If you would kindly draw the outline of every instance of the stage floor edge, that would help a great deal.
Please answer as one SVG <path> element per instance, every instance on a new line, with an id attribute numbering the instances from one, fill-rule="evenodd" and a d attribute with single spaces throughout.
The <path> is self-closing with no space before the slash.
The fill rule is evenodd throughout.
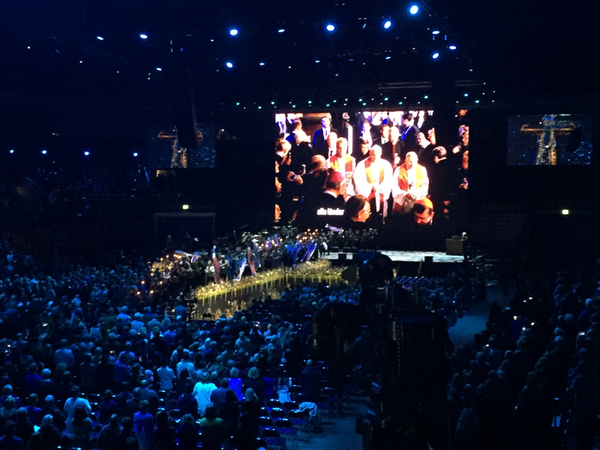
<path id="1" fill-rule="evenodd" d="M 426 251 L 409 251 L 387 250 L 379 250 L 377 252 L 389 257 L 394 262 L 420 262 L 424 261 L 426 256 L 431 256 L 434 263 L 459 263 L 464 261 L 464 255 L 448 255 L 444 252 Z M 340 252 L 338 253 L 331 253 L 319 256 L 323 259 L 338 260 L 340 254 L 345 254 L 348 261 L 351 261 L 353 257 L 353 253 Z"/>

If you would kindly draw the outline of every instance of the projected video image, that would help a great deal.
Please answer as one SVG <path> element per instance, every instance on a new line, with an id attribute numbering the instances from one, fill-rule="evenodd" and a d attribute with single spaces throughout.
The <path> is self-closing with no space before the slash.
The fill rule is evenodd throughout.
<path id="1" fill-rule="evenodd" d="M 459 112 L 451 126 L 457 131 L 451 142 L 437 142 L 433 110 L 399 110 L 394 111 L 366 111 L 337 113 L 277 114 L 275 120 L 281 131 L 275 151 L 276 219 L 284 223 L 293 219 L 302 227 L 308 228 L 329 225 L 337 227 L 377 227 L 400 221 L 426 226 L 434 223 L 434 215 L 441 219 L 448 218 L 462 209 L 468 186 L 469 128 L 462 120 L 466 111 Z"/>
<path id="2" fill-rule="evenodd" d="M 149 157 L 148 166 L 152 169 L 182 169 L 207 168 L 215 166 L 215 144 L 216 136 L 214 124 L 196 124 L 193 131 L 193 136 L 189 136 L 183 140 L 178 129 L 175 125 L 167 125 L 151 127 L 148 131 L 148 139 Z"/>
<path id="3" fill-rule="evenodd" d="M 548 114 L 544 115 L 516 115 L 508 118 L 507 165 L 591 165 L 593 146 L 592 142 L 593 134 L 591 117 L 582 115 L 562 114 Z"/>

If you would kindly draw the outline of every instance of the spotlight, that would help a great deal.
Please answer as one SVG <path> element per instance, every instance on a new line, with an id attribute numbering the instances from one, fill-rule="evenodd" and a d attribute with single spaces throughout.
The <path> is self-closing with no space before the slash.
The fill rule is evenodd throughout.
<path id="1" fill-rule="evenodd" d="M 416 15 L 419 11 L 419 6 L 415 4 L 412 4 L 409 9 L 409 13 L 412 15 Z"/>
<path id="2" fill-rule="evenodd" d="M 162 68 L 158 67 L 155 69 L 160 72 L 163 70 Z"/>
<path id="3" fill-rule="evenodd" d="M 449 48 L 448 49 L 452 51 L 455 51 L 457 49 L 456 45 L 451 45 L 447 47 Z"/>
<path id="4" fill-rule="evenodd" d="M 139 156 L 138 152 L 134 152 L 133 155 L 133 157 L 138 157 Z"/>
<path id="5" fill-rule="evenodd" d="M 86 150 L 83 152 L 84 156 L 88 157 L 86 156 L 90 156 L 90 152 L 89 150 Z"/>
<path id="6" fill-rule="evenodd" d="M 440 33 L 440 31 L 438 30 L 433 30 L 432 33 L 434 35 L 439 35 Z"/>
<path id="7" fill-rule="evenodd" d="M 97 40 L 102 41 L 105 39 L 101 36 L 97 36 L 97 38 L 96 36 Z"/>
<path id="8" fill-rule="evenodd" d="M 183 204 L 182 207 L 183 210 L 189 210 L 189 205 L 187 204 Z"/>
<path id="9" fill-rule="evenodd" d="M 15 150 L 14 149 L 10 149 L 9 152 L 10 154 L 14 154 L 15 152 Z"/>
<path id="10" fill-rule="evenodd" d="M 229 34 L 232 36 L 237 36 L 239 32 L 236 28 L 232 28 L 231 30 L 230 28 Z"/>
<path id="11" fill-rule="evenodd" d="M 228 61 L 225 64 L 227 68 L 232 69 L 234 66 L 232 62 Z"/>
<path id="12" fill-rule="evenodd" d="M 392 22 L 390 20 L 386 20 L 383 24 L 383 28 L 385 29 L 389 29 L 392 25 Z"/>
<path id="13" fill-rule="evenodd" d="M 438 59 L 440 57 L 440 53 L 438 52 L 434 52 L 436 53 L 433 53 L 431 57 L 433 57 L 431 58 L 435 60 Z"/>
<path id="14" fill-rule="evenodd" d="M 333 24 L 330 23 L 326 25 L 326 29 L 328 32 L 332 32 L 336 30 L 336 26 Z"/>
<path id="15" fill-rule="evenodd" d="M 282 28 L 278 30 L 278 33 L 284 33 L 285 31 L 286 30 Z"/>
<path id="16" fill-rule="evenodd" d="M 44 156 L 45 155 L 47 154 L 47 150 L 46 149 L 42 149 L 41 152 Z"/>
<path id="17" fill-rule="evenodd" d="M 148 39 L 148 35 L 142 33 L 142 34 L 139 35 L 139 37 L 143 40 L 144 40 Z"/>
<path id="18" fill-rule="evenodd" d="M 562 211 L 561 209 L 561 214 L 564 215 L 568 215 L 570 214 L 570 210 L 568 209 L 563 209 Z"/>
<path id="19" fill-rule="evenodd" d="M 265 63 L 264 62 L 260 62 L 259 65 L 261 66 L 265 66 Z"/>

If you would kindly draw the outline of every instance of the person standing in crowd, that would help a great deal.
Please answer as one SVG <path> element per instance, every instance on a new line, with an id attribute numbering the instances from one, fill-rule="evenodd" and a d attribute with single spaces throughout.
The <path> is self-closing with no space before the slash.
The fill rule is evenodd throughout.
<path id="1" fill-rule="evenodd" d="M 208 450 L 220 450 L 223 443 L 226 437 L 226 426 L 223 420 L 217 416 L 216 410 L 214 406 L 208 406 L 206 410 L 206 416 L 200 421 L 199 426 L 200 430 L 202 433 L 202 448 Z"/>
<path id="2" fill-rule="evenodd" d="M 192 394 L 194 395 L 198 404 L 198 413 L 202 416 L 204 416 L 207 407 L 212 404 L 211 400 L 210 400 L 212 392 L 218 388 L 214 384 L 210 382 L 210 374 L 203 370 L 200 374 L 200 380 L 195 386 Z"/>
<path id="3" fill-rule="evenodd" d="M 419 151 L 418 134 L 419 136 L 419 128 L 415 125 L 414 120 L 412 113 L 405 113 L 402 117 L 402 128 L 401 132 L 402 150 L 401 158 L 404 159 L 405 155 L 410 151 L 417 152 Z"/>
<path id="4" fill-rule="evenodd" d="M 84 398 L 80 397 L 80 391 L 78 386 L 74 386 L 71 391 L 72 397 L 66 400 L 64 407 L 64 410 L 67 416 L 66 419 L 66 429 L 67 433 L 73 434 L 73 422 L 77 409 L 83 409 L 87 414 L 91 414 L 91 407 L 88 400 Z"/>
<path id="5" fill-rule="evenodd" d="M 328 159 L 329 156 L 329 149 L 328 138 L 330 134 L 334 131 L 331 127 L 331 118 L 328 116 L 323 116 L 321 119 L 321 127 L 315 132 L 313 136 L 312 147 L 315 155 L 321 155 Z"/>
<path id="6" fill-rule="evenodd" d="M 152 448 L 154 427 L 154 417 L 148 412 L 149 405 L 148 401 L 142 399 L 139 403 L 139 411 L 134 414 L 133 421 L 133 430 L 135 433 L 139 446 L 139 450 L 151 450 Z"/>
<path id="7" fill-rule="evenodd" d="M 391 142 L 390 135 L 391 128 L 388 120 L 385 118 L 380 127 L 380 134 L 378 138 L 374 140 L 374 145 L 379 145 L 382 149 L 382 158 L 388 162 L 393 165 L 395 161 L 395 148 L 393 143 Z"/>
<path id="8" fill-rule="evenodd" d="M 183 417 L 177 430 L 178 448 L 182 450 L 196 450 L 201 440 L 201 436 L 195 418 L 190 414 L 185 414 Z M 204 449 L 204 443 L 202 447 Z"/>
<path id="9" fill-rule="evenodd" d="M 327 167 L 333 170 L 341 172 L 344 177 L 353 173 L 356 166 L 356 160 L 351 156 L 347 154 L 348 142 L 346 138 L 341 137 L 337 139 L 336 146 L 336 153 L 330 157 L 327 161 Z"/>

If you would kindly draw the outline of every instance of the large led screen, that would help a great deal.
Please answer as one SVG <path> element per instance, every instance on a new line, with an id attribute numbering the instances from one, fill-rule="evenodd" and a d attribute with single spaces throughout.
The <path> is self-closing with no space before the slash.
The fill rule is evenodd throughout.
<path id="1" fill-rule="evenodd" d="M 508 120 L 507 157 L 507 164 L 524 166 L 539 165 L 591 165 L 593 146 L 593 139 L 592 120 L 590 116 L 570 114 L 545 114 L 543 115 L 518 115 L 510 116 Z"/>
<path id="2" fill-rule="evenodd" d="M 438 142 L 434 111 L 422 109 L 410 110 L 302 113 L 277 114 L 274 119 L 281 133 L 275 149 L 276 220 L 285 223 L 293 219 L 303 228 L 321 227 L 325 224 L 336 227 L 368 227 L 393 226 L 397 223 L 408 223 L 425 227 L 441 221 L 447 221 L 464 213 L 468 187 L 469 127 L 464 120 L 466 111 L 461 111 L 442 125 L 449 131 L 447 142 Z"/>

